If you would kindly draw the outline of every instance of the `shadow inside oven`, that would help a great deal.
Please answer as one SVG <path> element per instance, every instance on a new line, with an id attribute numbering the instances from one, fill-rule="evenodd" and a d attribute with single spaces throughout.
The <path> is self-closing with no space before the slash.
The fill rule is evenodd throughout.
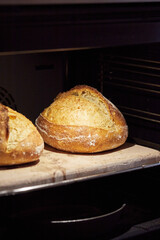
<path id="1" fill-rule="evenodd" d="M 1 237 L 16 237 L 16 239 L 47 239 L 124 239 L 119 237 L 131 229 L 135 225 L 157 218 L 160 214 L 159 205 L 159 197 L 157 192 L 160 167 L 154 167 L 149 169 L 140 170 L 84 181 L 79 181 L 60 186 L 41 189 L 28 192 L 23 192 L 8 196 L 4 196 L 0 198 L 1 213 L 0 228 Z"/>

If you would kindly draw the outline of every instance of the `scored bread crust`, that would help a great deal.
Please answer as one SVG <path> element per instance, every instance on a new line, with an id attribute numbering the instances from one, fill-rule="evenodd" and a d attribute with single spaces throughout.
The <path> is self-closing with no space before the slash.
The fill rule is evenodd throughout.
<path id="1" fill-rule="evenodd" d="M 36 128 L 30 120 L 28 119 L 23 115 L 2 104 L 0 104 L 0 164 L 1 166 L 20 164 L 24 163 L 31 162 L 38 160 L 44 148 L 44 142 L 41 136 Z"/>
<path id="2" fill-rule="evenodd" d="M 36 120 L 36 126 L 44 140 L 48 144 L 55 148 L 62 150 L 71 152 L 84 153 L 90 153 L 99 152 L 107 150 L 113 149 L 123 144 L 126 140 L 128 136 L 128 128 L 125 120 L 121 112 L 107 99 L 97 90 L 89 86 L 83 85 L 79 85 L 66 92 L 61 93 L 57 96 L 53 103 L 40 114 Z"/>

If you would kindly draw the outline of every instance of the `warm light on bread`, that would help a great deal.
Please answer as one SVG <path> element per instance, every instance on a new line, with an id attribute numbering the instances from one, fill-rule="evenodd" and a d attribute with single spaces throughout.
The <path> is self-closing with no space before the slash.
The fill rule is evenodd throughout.
<path id="1" fill-rule="evenodd" d="M 121 145 L 126 141 L 128 134 L 128 128 L 125 120 L 123 116 L 119 110 L 108 100 L 98 91 L 94 88 L 84 85 L 79 85 L 66 92 L 61 93 L 57 96 L 53 103 L 42 112 L 36 120 L 36 125 L 39 131 L 45 142 L 55 148 L 62 150 L 71 152 L 84 153 L 90 153 L 103 151 L 112 149 L 117 147 Z"/>
<path id="2" fill-rule="evenodd" d="M 23 115 L 0 103 L 0 165 L 11 165 L 24 163 L 33 161 L 38 160 L 43 150 L 44 146 L 44 142 L 41 136 L 32 122 Z"/>

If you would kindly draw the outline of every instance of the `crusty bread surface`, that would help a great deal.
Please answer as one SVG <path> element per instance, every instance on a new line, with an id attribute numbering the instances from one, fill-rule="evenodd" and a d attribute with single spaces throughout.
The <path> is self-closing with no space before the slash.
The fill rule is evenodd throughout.
<path id="1" fill-rule="evenodd" d="M 36 128 L 32 122 L 23 115 L 4 105 L 0 103 L 0 165 L 12 165 L 25 163 L 34 161 L 39 159 L 40 156 L 44 148 L 44 143 L 43 139 Z"/>
<path id="2" fill-rule="evenodd" d="M 128 134 L 128 128 L 125 120 L 121 112 L 107 99 L 97 90 L 89 86 L 83 85 L 78 85 L 66 92 L 58 94 L 58 95 L 50 106 L 45 109 L 38 117 L 36 120 L 36 126 L 44 140 L 48 144 L 55 148 L 62 150 L 71 152 L 84 153 L 90 153 L 99 152 L 107 150 L 113 149 L 121 145 L 126 141 Z"/>

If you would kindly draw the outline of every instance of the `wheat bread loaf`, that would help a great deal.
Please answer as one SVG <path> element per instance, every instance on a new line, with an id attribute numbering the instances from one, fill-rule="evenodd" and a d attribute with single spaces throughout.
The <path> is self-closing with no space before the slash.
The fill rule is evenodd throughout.
<path id="1" fill-rule="evenodd" d="M 78 153 L 90 153 L 99 152 L 107 150 L 113 149 L 121 145 L 126 141 L 128 134 L 128 128 L 125 120 L 121 112 L 108 100 L 97 90 L 89 86 L 83 85 L 78 85 L 66 92 L 58 94 L 58 95 L 50 106 L 43 110 L 36 120 L 36 125 L 41 135 L 46 143 L 55 148 L 60 150 Z"/>
<path id="2" fill-rule="evenodd" d="M 34 161 L 39 159 L 40 156 L 44 148 L 44 143 L 43 139 L 39 133 L 37 129 L 32 122 L 23 115 L 20 113 L 0 103 L 0 166 L 5 165 L 12 165 L 25 163 Z"/>

